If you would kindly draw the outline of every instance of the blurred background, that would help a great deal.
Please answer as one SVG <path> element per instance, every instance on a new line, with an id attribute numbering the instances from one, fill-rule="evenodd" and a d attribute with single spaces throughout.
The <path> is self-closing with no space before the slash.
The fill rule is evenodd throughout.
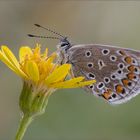
<path id="1" fill-rule="evenodd" d="M 27 45 L 34 47 L 36 43 L 41 43 L 43 51 L 47 46 L 52 51 L 56 50 L 56 44 L 59 42 L 55 40 L 45 39 L 29 38 L 26 34 L 31 33 L 39 35 L 51 35 L 47 31 L 37 28 L 32 24 L 37 23 L 50 28 L 66 36 L 68 36 L 71 41 L 76 44 L 94 43 L 107 44 L 130 48 L 136 49 L 140 49 L 140 1 L 85 1 L 77 1 L 44 1 L 25 1 L 14 0 L 8 1 L 0 0 L 0 45 L 4 44 L 9 46 L 18 57 L 18 48 L 23 45 Z M 71 90 L 60 90 L 51 96 L 47 109 L 45 114 L 36 119 L 31 125 L 25 135 L 24 140 L 119 140 L 140 140 L 140 95 L 125 104 L 117 106 L 112 106 L 81 89 L 73 89 Z M 18 100 L 22 85 L 21 79 L 8 69 L 4 64 L 0 63 L 0 140 L 10 140 L 14 139 L 20 118 L 20 114 L 18 104 Z"/>

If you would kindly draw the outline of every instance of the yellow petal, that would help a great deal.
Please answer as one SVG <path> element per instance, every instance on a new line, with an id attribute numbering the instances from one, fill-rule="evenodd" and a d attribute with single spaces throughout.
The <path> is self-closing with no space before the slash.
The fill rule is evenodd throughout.
<path id="1" fill-rule="evenodd" d="M 66 81 L 55 83 L 49 86 L 52 86 L 50 87 L 61 88 L 67 86 L 73 85 L 79 83 L 77 82 L 81 82 L 84 78 L 85 77 L 76 77 L 78 78 L 74 78 Z"/>
<path id="2" fill-rule="evenodd" d="M 0 51 L 0 60 L 4 63 L 13 71 L 18 75 L 22 77 L 22 78 L 26 78 L 27 79 L 28 78 L 26 74 L 21 70 L 17 68 L 17 67 L 13 65 L 5 55 L 5 54 Z"/>
<path id="3" fill-rule="evenodd" d="M 27 47 L 29 46 L 23 46 L 25 47 L 21 47 L 19 51 L 19 58 L 20 62 L 24 62 L 24 61 L 26 58 L 26 56 L 31 56 L 33 54 L 31 48 Z"/>
<path id="4" fill-rule="evenodd" d="M 48 74 L 51 74 L 53 70 L 57 68 L 57 64 L 54 64 L 53 62 L 56 57 L 56 53 L 54 53 L 46 60 L 45 61 L 46 63 L 45 64 L 46 72 L 47 70 L 46 76 L 48 76 Z"/>
<path id="5" fill-rule="evenodd" d="M 15 56 L 7 46 L 2 46 L 1 48 L 3 53 L 4 53 L 7 58 L 7 60 L 8 58 L 10 62 L 14 65 L 19 68 L 20 67 L 19 63 L 16 58 Z"/>
<path id="6" fill-rule="evenodd" d="M 40 55 L 40 49 L 41 45 L 40 44 L 36 44 L 36 47 L 33 49 L 34 53 L 35 54 Z"/>
<path id="7" fill-rule="evenodd" d="M 59 81 L 64 80 L 64 79 L 67 75 L 71 67 L 71 65 L 69 64 L 64 64 L 54 70 L 50 75 L 46 78 L 45 83 L 48 85 L 52 83 L 58 82 Z"/>
<path id="8" fill-rule="evenodd" d="M 44 53 L 47 57 L 48 55 L 48 48 L 46 48 Z"/>
<path id="9" fill-rule="evenodd" d="M 66 84 L 62 85 L 55 85 L 54 89 L 55 88 L 73 88 L 82 87 L 92 84 L 96 82 L 96 80 L 92 80 L 88 81 L 82 82 L 71 84 L 67 85 L 69 84 L 64 85 Z"/>
<path id="10" fill-rule="evenodd" d="M 41 44 L 37 43 L 36 44 L 35 48 L 39 48 L 40 51 Z"/>
<path id="11" fill-rule="evenodd" d="M 78 83 L 77 87 L 82 87 L 92 84 L 96 83 L 96 80 L 88 80 L 90 81 L 86 81 Z M 75 85 L 75 87 L 76 87 L 76 86 Z"/>
<path id="12" fill-rule="evenodd" d="M 46 48 L 43 54 L 43 58 L 46 59 L 48 56 L 48 48 Z"/>
<path id="13" fill-rule="evenodd" d="M 26 66 L 26 71 L 30 79 L 36 82 L 39 80 L 39 72 L 37 64 L 33 61 L 27 61 Z"/>

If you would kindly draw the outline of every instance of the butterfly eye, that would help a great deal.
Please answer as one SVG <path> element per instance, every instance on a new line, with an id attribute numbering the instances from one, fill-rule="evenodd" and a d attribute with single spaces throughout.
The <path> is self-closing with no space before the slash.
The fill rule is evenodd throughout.
<path id="1" fill-rule="evenodd" d="M 68 43 L 62 43 L 61 46 L 62 47 L 69 45 Z"/>

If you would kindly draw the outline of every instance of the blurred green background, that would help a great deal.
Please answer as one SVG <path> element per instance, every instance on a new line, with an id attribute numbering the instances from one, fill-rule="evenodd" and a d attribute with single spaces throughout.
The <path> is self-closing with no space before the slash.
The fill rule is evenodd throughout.
<path id="1" fill-rule="evenodd" d="M 44 1 L 28 1 L 12 0 L 7 1 L 1 0 L 0 3 L 0 45 L 4 44 L 9 46 L 18 57 L 18 50 L 21 45 L 28 45 L 33 47 L 37 42 L 42 44 L 42 48 L 49 47 L 51 52 L 57 49 L 55 47 L 58 41 L 54 40 L 49 40 L 29 38 L 26 34 L 31 33 L 42 35 L 51 35 L 44 30 L 39 29 L 33 26 L 34 22 L 55 30 L 60 33 L 69 37 L 72 42 L 76 44 L 89 43 L 98 43 L 107 44 L 136 49 L 140 49 L 140 1 Z M 32 123 L 27 132 L 23 140 L 119 140 L 140 140 L 140 96 L 138 96 L 129 102 L 125 104 L 114 107 L 86 92 L 81 89 L 73 89 L 71 90 L 60 90 L 51 96 L 47 109 L 45 114 L 41 116 Z M 10 140 L 14 139 L 20 118 L 18 103 L 18 99 L 22 86 L 22 80 L 1 63 L 0 64 L 0 90 L 1 88 L 0 97 L 0 140 Z"/>

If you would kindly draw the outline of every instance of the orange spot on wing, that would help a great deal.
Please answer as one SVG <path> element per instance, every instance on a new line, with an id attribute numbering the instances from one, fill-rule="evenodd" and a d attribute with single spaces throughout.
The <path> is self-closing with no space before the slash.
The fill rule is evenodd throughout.
<path id="1" fill-rule="evenodd" d="M 120 50 L 119 53 L 122 55 L 126 55 L 124 51 Z"/>
<path id="2" fill-rule="evenodd" d="M 132 58 L 130 56 L 126 56 L 128 57 L 125 57 L 125 61 L 129 64 L 133 63 L 132 62 Z"/>
<path id="3" fill-rule="evenodd" d="M 128 86 L 129 80 L 127 79 L 123 79 L 122 82 L 124 85 L 124 86 Z"/>
<path id="4" fill-rule="evenodd" d="M 112 92 L 112 90 L 110 89 L 106 89 L 108 90 L 104 92 L 102 96 L 106 99 L 108 100 L 109 99 Z"/>
<path id="5" fill-rule="evenodd" d="M 129 73 L 127 76 L 129 80 L 132 80 L 136 78 L 134 77 L 136 77 L 134 73 Z"/>
<path id="6" fill-rule="evenodd" d="M 116 86 L 116 92 L 119 94 L 123 92 L 123 86 L 120 84 Z"/>
<path id="7" fill-rule="evenodd" d="M 132 65 L 128 67 L 128 70 L 132 72 L 136 71 L 135 70 L 135 66 L 133 65 Z"/>

